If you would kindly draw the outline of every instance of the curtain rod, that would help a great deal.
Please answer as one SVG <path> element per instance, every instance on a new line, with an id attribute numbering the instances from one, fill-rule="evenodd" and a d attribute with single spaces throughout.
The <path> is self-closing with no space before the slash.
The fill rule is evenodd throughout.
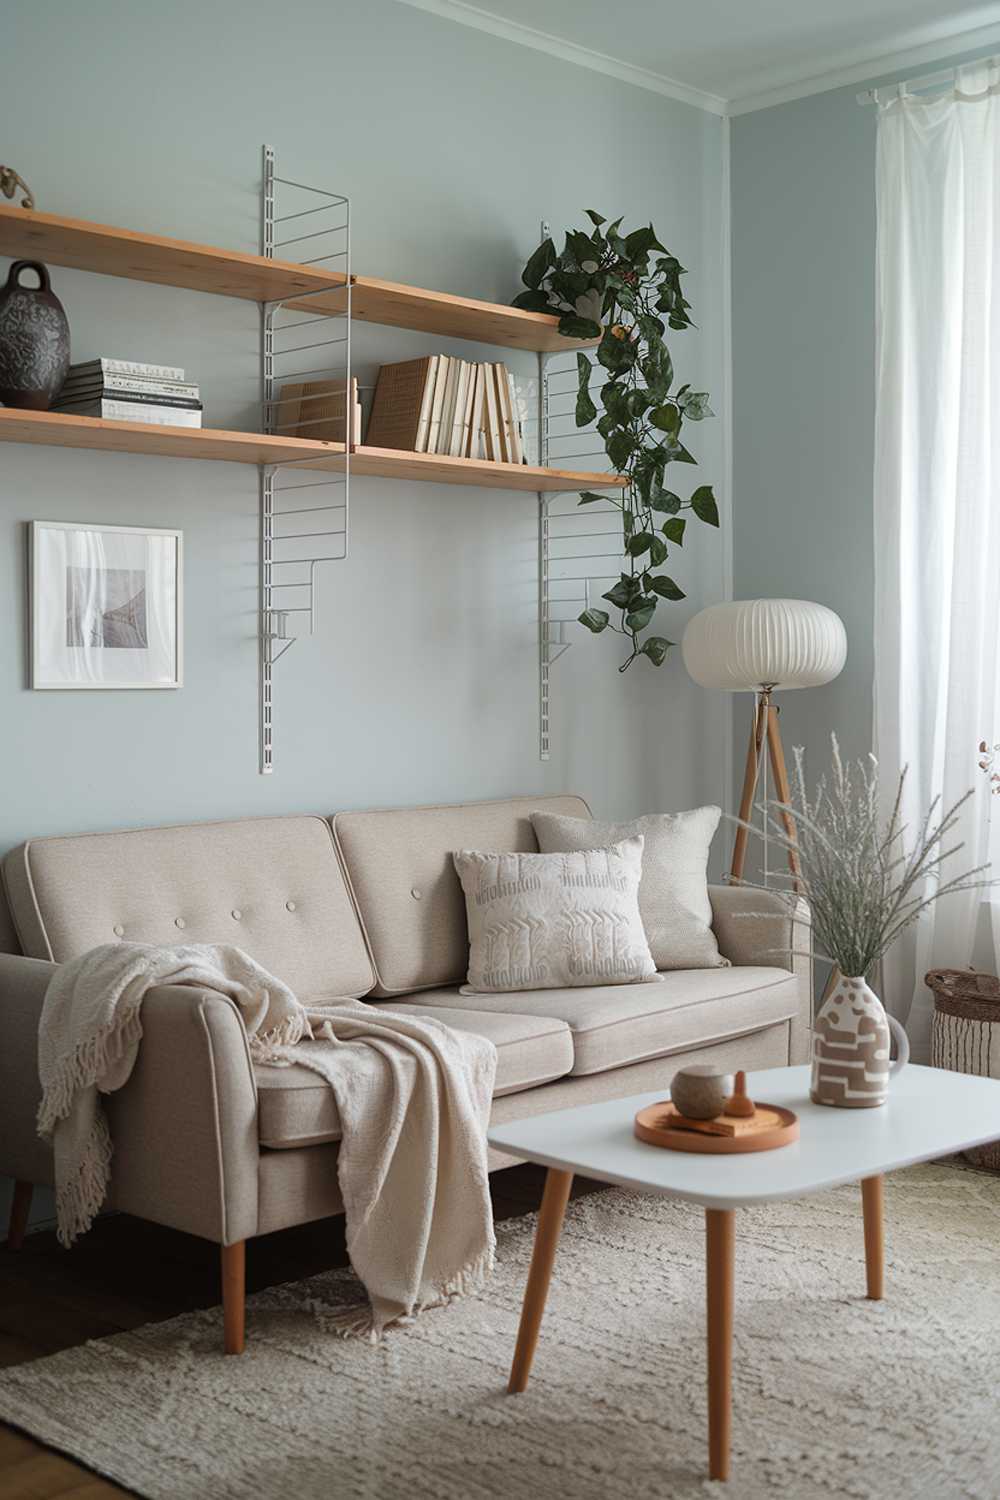
<path id="1" fill-rule="evenodd" d="M 885 91 L 895 88 L 902 93 L 907 93 L 913 90 L 931 90 L 949 85 L 954 83 L 961 68 L 971 64 L 961 64 L 897 84 L 885 86 Z M 875 87 L 859 92 L 856 96 L 857 102 L 862 105 L 877 102 L 879 93 L 884 91 Z M 1000 57 L 991 57 L 981 60 L 981 66 L 992 67 L 1000 66 Z"/>

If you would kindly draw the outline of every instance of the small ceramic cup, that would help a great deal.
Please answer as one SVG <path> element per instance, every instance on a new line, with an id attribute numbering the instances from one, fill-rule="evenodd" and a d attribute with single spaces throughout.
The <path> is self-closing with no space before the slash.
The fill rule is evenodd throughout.
<path id="1" fill-rule="evenodd" d="M 694 1065 L 680 1069 L 674 1076 L 671 1086 L 671 1100 L 681 1114 L 690 1119 L 706 1120 L 714 1118 L 722 1113 L 727 1100 L 733 1091 L 733 1075 L 722 1072 L 711 1065 Z"/>

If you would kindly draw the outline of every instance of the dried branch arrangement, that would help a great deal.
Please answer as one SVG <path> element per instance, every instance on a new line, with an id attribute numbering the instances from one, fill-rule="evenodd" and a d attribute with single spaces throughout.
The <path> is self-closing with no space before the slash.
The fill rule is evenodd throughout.
<path id="1" fill-rule="evenodd" d="M 805 782 L 803 749 L 797 747 L 791 799 L 788 803 L 770 799 L 758 806 L 766 821 L 767 835 L 783 849 L 798 852 L 799 876 L 779 874 L 785 885 L 776 888 L 793 916 L 801 898 L 810 906 L 815 955 L 836 965 L 844 976 L 867 976 L 899 936 L 942 896 L 994 883 L 984 877 L 988 863 L 944 879 L 941 869 L 964 845 L 948 842 L 958 823 L 960 810 L 973 794 L 972 789 L 942 813 L 936 797 L 913 835 L 902 820 L 902 803 L 907 771 L 903 769 L 889 818 L 879 815 L 879 785 L 876 758 L 845 765 L 833 734 L 831 774 L 821 777 L 811 798 Z M 792 815 L 796 833 L 787 832 L 783 818 Z M 761 830 L 753 825 L 742 824 L 759 835 Z"/>

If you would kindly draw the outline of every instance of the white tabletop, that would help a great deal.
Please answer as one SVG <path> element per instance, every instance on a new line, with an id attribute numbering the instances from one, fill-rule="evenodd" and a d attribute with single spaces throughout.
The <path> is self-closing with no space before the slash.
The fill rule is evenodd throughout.
<path id="1" fill-rule="evenodd" d="M 814 1105 L 809 1098 L 809 1066 L 768 1070 L 747 1075 L 751 1098 L 792 1108 L 800 1118 L 800 1139 L 791 1145 L 764 1152 L 728 1155 L 681 1153 L 643 1143 L 632 1134 L 636 1111 L 665 1097 L 663 1090 L 550 1113 L 490 1128 L 488 1139 L 496 1149 L 537 1163 L 635 1189 L 681 1197 L 710 1208 L 725 1209 L 797 1196 L 833 1185 L 883 1173 L 1000 1138 L 1000 1081 L 909 1064 L 891 1082 L 888 1104 L 878 1108 L 850 1109 Z"/>

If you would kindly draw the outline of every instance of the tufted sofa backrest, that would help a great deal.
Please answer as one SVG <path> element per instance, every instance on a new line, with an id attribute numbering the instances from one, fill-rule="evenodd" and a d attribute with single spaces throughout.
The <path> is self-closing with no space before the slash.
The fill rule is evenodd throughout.
<path id="1" fill-rule="evenodd" d="M 63 962 L 100 944 L 122 940 L 159 944 L 230 943 L 241 948 L 291 986 L 303 1000 L 364 995 L 375 978 L 328 823 L 317 815 L 251 819 L 32 840 L 11 851 L 3 862 L 3 878 L 11 914 L 25 955 Z"/>

